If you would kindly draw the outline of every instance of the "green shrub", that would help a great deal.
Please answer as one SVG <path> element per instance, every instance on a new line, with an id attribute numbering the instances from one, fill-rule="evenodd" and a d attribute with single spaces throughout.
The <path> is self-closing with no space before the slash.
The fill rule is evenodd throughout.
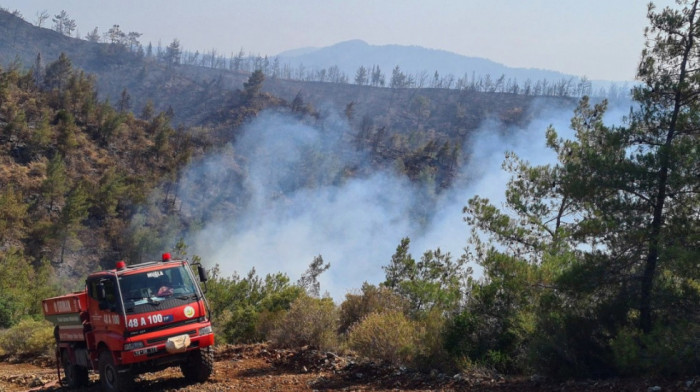
<path id="1" fill-rule="evenodd" d="M 418 345 L 421 333 L 418 323 L 408 319 L 401 311 L 390 311 L 383 313 L 372 313 L 368 315 L 360 322 L 356 324 L 348 331 L 348 346 L 362 356 L 388 362 L 395 365 L 411 365 L 419 352 Z"/>
<path id="2" fill-rule="evenodd" d="M 536 330 L 529 345 L 529 352 L 530 362 L 538 373 L 556 378 L 609 377 L 615 374 L 613 356 L 609 341 L 611 335 L 609 330 L 593 315 L 578 315 L 562 312 L 552 312 L 540 316 Z"/>
<path id="3" fill-rule="evenodd" d="M 271 333 L 271 340 L 274 346 L 292 348 L 306 346 L 312 346 L 324 350 L 336 349 L 338 344 L 336 332 L 338 323 L 337 309 L 331 298 L 320 299 L 302 295 L 294 301 L 279 325 Z"/>
<path id="4" fill-rule="evenodd" d="M 4 294 L 0 294 L 0 328 L 9 328 L 12 324 L 13 313 L 15 312 L 15 306 L 12 298 L 5 297 Z"/>
<path id="5" fill-rule="evenodd" d="M 680 325 L 670 326 L 658 326 L 649 334 L 645 335 L 635 328 L 626 328 L 621 330 L 613 340 L 611 344 L 617 368 L 622 375 L 650 375 L 674 377 L 681 375 L 696 375 L 700 369 L 700 327 L 694 323 L 685 323 Z"/>
<path id="6" fill-rule="evenodd" d="M 48 354 L 52 353 L 55 343 L 53 332 L 53 325 L 44 320 L 36 321 L 30 318 L 25 318 L 20 321 L 14 326 L 0 333 L 0 349 L 6 355 L 31 355 Z"/>
<path id="7" fill-rule="evenodd" d="M 6 252 L 0 251 L 0 292 L 0 326 L 7 327 L 13 325 L 23 318 L 42 314 L 41 305 L 41 299 L 47 298 L 57 295 L 59 291 L 54 283 L 54 275 L 52 267 L 46 259 L 33 264 L 19 249 L 11 249 Z"/>
<path id="8" fill-rule="evenodd" d="M 246 306 L 241 306 L 231 309 L 224 309 L 217 321 L 220 326 L 221 336 L 225 342 L 248 343 L 252 343 L 262 340 L 262 337 L 258 335 L 256 328 L 258 320 L 258 311 L 252 306 L 248 305 Z"/>
<path id="9" fill-rule="evenodd" d="M 266 275 L 264 279 L 257 276 L 253 268 L 244 278 L 236 274 L 228 278 L 219 277 L 218 265 L 211 272 L 212 277 L 207 285 L 208 289 L 207 296 L 212 308 L 212 321 L 215 331 L 220 337 L 219 342 L 232 343 L 248 343 L 266 340 L 270 338 L 269 333 L 272 328 L 270 314 L 280 315 L 290 308 L 292 302 L 303 293 L 303 289 L 297 286 L 291 285 L 287 276 L 283 274 Z"/>
<path id="10" fill-rule="evenodd" d="M 361 294 L 346 294 L 346 298 L 340 307 L 340 320 L 339 333 L 344 334 L 355 324 L 371 313 L 380 313 L 390 311 L 407 311 L 407 302 L 392 290 L 386 287 L 378 287 L 364 282 Z"/>
<path id="11" fill-rule="evenodd" d="M 266 309 L 258 314 L 257 322 L 255 328 L 257 335 L 262 337 L 262 340 L 268 340 L 271 338 L 273 331 L 280 328 L 288 311 L 283 309 L 272 311 Z"/>
<path id="12" fill-rule="evenodd" d="M 455 368 L 454 363 L 445 347 L 445 336 L 447 321 L 448 321 L 441 311 L 434 309 L 423 318 L 415 323 L 417 326 L 417 332 L 419 333 L 417 345 L 417 356 L 414 362 L 419 369 L 428 370 L 436 369 L 447 370 L 451 370 Z"/>

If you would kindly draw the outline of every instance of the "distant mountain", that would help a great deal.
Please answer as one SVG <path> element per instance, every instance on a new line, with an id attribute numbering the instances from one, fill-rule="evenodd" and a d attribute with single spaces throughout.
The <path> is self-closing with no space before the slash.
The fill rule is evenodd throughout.
<path id="1" fill-rule="evenodd" d="M 296 66 L 302 65 L 312 69 L 321 69 L 337 66 L 352 79 L 360 65 L 366 68 L 378 65 L 384 74 L 390 76 L 393 69 L 398 65 L 403 73 L 417 75 L 425 72 L 430 79 L 437 70 L 441 77 L 451 74 L 456 78 L 460 78 L 466 75 L 470 80 L 473 76 L 482 77 L 488 75 L 492 78 L 498 78 L 502 75 L 523 82 L 528 79 L 533 81 L 540 80 L 557 80 L 580 77 L 550 70 L 518 68 L 509 67 L 484 58 L 469 57 L 442 50 L 429 49 L 417 46 L 387 45 L 371 45 L 361 40 L 351 40 L 326 47 L 297 49 L 283 52 L 278 55 L 281 62 Z"/>

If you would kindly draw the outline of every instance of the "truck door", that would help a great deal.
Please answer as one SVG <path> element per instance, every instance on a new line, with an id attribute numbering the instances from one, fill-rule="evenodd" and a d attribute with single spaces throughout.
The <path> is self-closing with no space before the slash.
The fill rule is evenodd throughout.
<path id="1" fill-rule="evenodd" d="M 121 336 L 123 334 L 124 326 L 122 320 L 122 302 L 117 289 L 116 277 L 112 276 L 101 276 L 91 278 L 87 281 L 88 289 L 88 309 L 93 330 L 98 341 L 104 341 L 109 338 L 103 335 L 117 334 Z M 102 286 L 104 289 L 104 297 L 101 296 Z"/>

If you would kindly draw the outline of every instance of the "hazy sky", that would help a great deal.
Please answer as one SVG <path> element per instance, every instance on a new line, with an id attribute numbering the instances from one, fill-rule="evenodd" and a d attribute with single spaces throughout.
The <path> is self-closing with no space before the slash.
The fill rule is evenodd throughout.
<path id="1" fill-rule="evenodd" d="M 647 23 L 645 0 L 385 0 L 263 0 L 253 1 L 231 0 L 111 0 L 0 0 L 0 5 L 12 11 L 18 9 L 27 21 L 36 23 L 38 13 L 45 9 L 51 17 L 64 10 L 77 22 L 80 34 L 84 36 L 96 26 L 102 34 L 114 24 L 119 24 L 124 32 L 134 31 L 142 33 L 141 42 L 157 44 L 160 39 L 164 47 L 176 37 L 185 50 L 212 50 L 225 55 L 241 50 L 257 54 L 274 56 L 282 51 L 304 47 L 321 47 L 352 39 L 361 39 L 373 45 L 395 44 L 420 46 L 445 50 L 468 56 L 483 57 L 512 67 L 543 68 L 595 79 L 614 80 L 632 80 L 643 44 L 643 30 Z M 673 4 L 672 0 L 655 1 L 659 6 Z M 43 27 L 53 26 L 50 17 Z"/>

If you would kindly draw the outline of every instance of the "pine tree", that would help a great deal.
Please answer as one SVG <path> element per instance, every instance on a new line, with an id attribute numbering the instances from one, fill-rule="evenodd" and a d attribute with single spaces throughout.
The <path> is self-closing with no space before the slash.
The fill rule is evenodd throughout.
<path id="1" fill-rule="evenodd" d="M 61 243 L 61 249 L 58 263 L 63 263 L 66 249 L 67 250 L 69 246 L 68 241 L 76 237 L 78 232 L 82 226 L 81 223 L 88 215 L 88 210 L 90 206 L 87 189 L 84 184 L 78 183 L 69 193 L 56 226 L 58 237 Z"/>
<path id="2" fill-rule="evenodd" d="M 63 90 L 67 84 L 72 71 L 72 63 L 65 53 L 62 52 L 57 60 L 46 67 L 44 79 L 44 86 L 49 89 L 55 89 Z"/>
<path id="3" fill-rule="evenodd" d="M 63 198 L 69 187 L 64 160 L 60 154 L 55 154 L 49 162 L 47 168 L 46 178 L 42 185 L 42 192 L 44 199 L 49 202 L 47 208 L 49 213 L 53 210 L 54 206 L 62 202 Z"/>
<path id="4" fill-rule="evenodd" d="M 4 188 L 0 194 L 0 247 L 4 247 L 5 241 L 14 241 L 21 240 L 26 233 L 27 227 L 24 220 L 27 218 L 28 205 L 21 200 L 21 194 L 16 191 L 13 185 Z"/>
<path id="5" fill-rule="evenodd" d="M 607 280 L 616 285 L 623 276 L 623 285 L 635 299 L 629 306 L 638 309 L 638 328 L 646 333 L 651 332 L 655 319 L 673 317 L 673 307 L 686 295 L 699 296 L 698 291 L 675 290 L 667 279 L 673 277 L 681 282 L 700 278 L 691 265 L 700 255 L 697 233 L 700 213 L 700 129 L 697 124 L 700 117 L 699 77 L 700 53 L 696 35 L 700 34 L 696 1 L 684 1 L 682 10 L 665 9 L 657 14 L 652 4 L 649 9 L 650 26 L 646 32 L 648 42 L 639 67 L 638 78 L 644 83 L 634 89 L 634 98 L 640 106 L 631 113 L 628 127 L 604 127 L 601 120 L 605 105 L 591 105 L 584 98 L 572 123 L 579 141 L 572 143 L 557 141 L 550 134 L 550 144 L 554 146 L 566 168 L 569 182 L 577 189 L 576 198 L 587 205 L 585 237 L 597 245 L 596 251 L 589 252 L 591 259 L 605 261 L 599 266 L 606 271 Z M 700 318 L 700 307 L 695 307 L 689 315 Z"/>
<path id="6" fill-rule="evenodd" d="M 265 77 L 264 73 L 259 69 L 252 73 L 248 80 L 244 84 L 244 94 L 246 98 L 250 99 L 254 98 L 258 96 L 262 87 Z"/>
<path id="7" fill-rule="evenodd" d="M 649 9 L 650 27 L 646 30 L 647 39 L 651 39 L 643 53 L 637 78 L 645 84 L 634 89 L 634 96 L 641 109 L 634 114 L 627 139 L 628 147 L 636 150 L 634 162 L 640 164 L 645 173 L 637 178 L 649 185 L 641 198 L 647 207 L 645 234 L 646 239 L 640 298 L 640 328 L 646 332 L 651 330 L 657 306 L 654 287 L 661 273 L 671 272 L 680 278 L 697 280 L 699 271 L 691 266 L 700 258 L 700 243 L 697 233 L 700 217 L 700 118 L 700 57 L 698 1 L 685 1 L 683 10 L 666 9 L 655 14 L 653 4 Z M 699 317 L 697 306 L 694 316 Z M 683 269 L 674 268 L 675 264 Z"/>
<path id="8" fill-rule="evenodd" d="M 697 341 L 700 317 L 700 277 L 696 262 L 700 257 L 700 100 L 700 52 L 698 48 L 698 0 L 684 0 L 680 10 L 649 8 L 648 42 L 639 67 L 638 78 L 643 84 L 634 89 L 635 106 L 624 126 L 606 126 L 603 121 L 608 102 L 591 103 L 588 97 L 582 98 L 571 122 L 575 140 L 561 140 L 553 128 L 547 129 L 547 143 L 558 155 L 558 164 L 533 167 L 511 155 L 504 165 L 513 175 L 506 191 L 506 213 L 479 197 L 470 200 L 466 220 L 473 225 L 471 258 L 484 268 L 485 280 L 474 285 L 470 302 L 473 307 L 455 336 L 465 336 L 489 325 L 512 325 L 515 319 L 535 318 L 538 330 L 528 338 L 537 357 L 536 365 L 561 374 L 609 373 L 624 368 L 661 370 L 659 364 L 675 363 L 663 371 L 681 371 L 677 364 L 693 371 L 698 358 L 684 352 L 681 362 L 665 356 Z M 479 324 L 483 312 L 496 316 L 492 322 Z M 614 361 L 614 350 L 627 364 Z M 499 306 L 511 302 L 510 312 Z M 525 302 L 505 300 L 509 298 L 525 298 Z"/>

